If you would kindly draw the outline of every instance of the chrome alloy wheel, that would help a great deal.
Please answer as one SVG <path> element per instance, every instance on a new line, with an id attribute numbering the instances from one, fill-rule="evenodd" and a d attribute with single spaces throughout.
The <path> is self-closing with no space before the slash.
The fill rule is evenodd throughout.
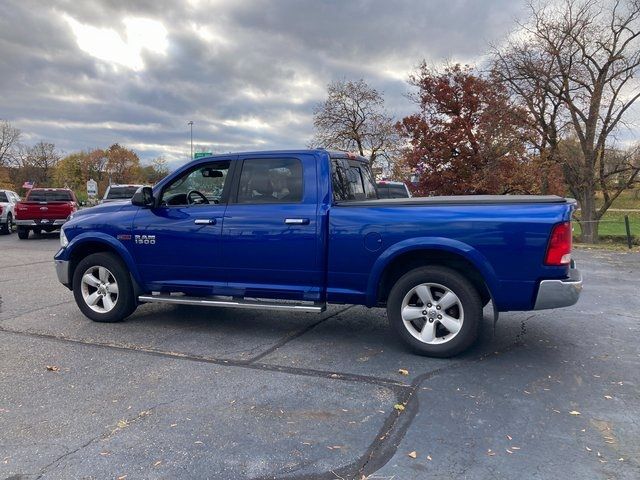
<path id="1" fill-rule="evenodd" d="M 115 306 L 118 299 L 118 285 L 113 273 L 106 268 L 101 266 L 94 266 L 87 269 L 83 275 L 81 281 L 81 288 L 82 296 L 86 304 L 94 311 L 100 313 L 109 313 Z"/>
<path id="2" fill-rule="evenodd" d="M 401 309 L 401 316 L 405 327 L 413 337 L 424 343 L 431 344 L 443 344 L 453 339 L 461 329 L 464 321 L 464 312 L 461 301 L 453 291 L 442 285 L 434 283 L 425 283 L 412 288 L 404 297 Z"/>

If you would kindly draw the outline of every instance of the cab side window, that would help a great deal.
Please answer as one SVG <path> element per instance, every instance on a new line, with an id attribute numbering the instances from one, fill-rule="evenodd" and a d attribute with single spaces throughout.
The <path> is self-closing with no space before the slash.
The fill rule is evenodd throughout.
<path id="1" fill-rule="evenodd" d="M 212 204 L 218 204 L 222 202 L 224 188 L 230 179 L 228 177 L 230 161 L 209 163 L 199 166 L 195 169 L 187 171 L 176 179 L 162 191 L 161 205 L 168 206 L 178 206 Z"/>
<path id="2" fill-rule="evenodd" d="M 242 203 L 260 204 L 267 203 L 298 203 L 302 201 L 303 193 L 303 173 L 301 161 L 297 159 L 250 159 L 243 162 L 242 171 L 240 175 L 237 202 Z"/>
<path id="3" fill-rule="evenodd" d="M 333 199 L 337 201 L 346 201 L 353 200 L 357 201 L 373 199 L 377 199 L 378 195 L 374 179 L 370 169 L 360 162 L 354 161 L 334 160 L 332 163 L 332 181 Z"/>

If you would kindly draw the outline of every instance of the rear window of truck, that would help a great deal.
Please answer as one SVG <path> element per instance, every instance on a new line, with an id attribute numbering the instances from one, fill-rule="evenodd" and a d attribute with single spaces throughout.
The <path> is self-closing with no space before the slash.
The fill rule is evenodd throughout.
<path id="1" fill-rule="evenodd" d="M 64 202 L 69 201 L 73 201 L 72 194 L 68 191 L 62 190 L 58 191 L 36 190 L 32 190 L 27 197 L 27 201 L 36 202 L 54 202 L 59 201 Z"/>
<path id="2" fill-rule="evenodd" d="M 135 194 L 139 187 L 137 186 L 127 186 L 115 187 L 111 186 L 107 194 L 106 199 L 114 200 L 119 199 L 128 199 L 132 198 L 134 194 Z"/>

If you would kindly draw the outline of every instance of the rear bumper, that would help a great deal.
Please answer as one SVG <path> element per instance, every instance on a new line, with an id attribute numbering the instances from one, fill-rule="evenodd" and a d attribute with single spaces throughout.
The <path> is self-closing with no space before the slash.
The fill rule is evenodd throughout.
<path id="1" fill-rule="evenodd" d="M 560 280 L 541 280 L 535 303 L 534 310 L 539 310 L 565 307 L 573 305 L 578 301 L 583 285 L 583 280 L 580 271 L 575 267 L 575 263 L 572 261 L 568 279 Z"/>
<path id="2" fill-rule="evenodd" d="M 60 226 L 64 224 L 68 219 L 55 219 L 53 220 L 46 220 L 48 221 L 40 220 L 15 220 L 15 224 L 18 226 L 39 227 Z"/>
<path id="3" fill-rule="evenodd" d="M 55 259 L 55 266 L 56 272 L 59 282 L 66 286 L 68 288 L 70 288 L 69 275 L 69 262 L 65 260 L 59 260 Z"/>

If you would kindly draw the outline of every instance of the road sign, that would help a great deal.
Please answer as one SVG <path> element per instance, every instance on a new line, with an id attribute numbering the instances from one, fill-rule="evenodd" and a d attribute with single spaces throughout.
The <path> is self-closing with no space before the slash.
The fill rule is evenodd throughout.
<path id="1" fill-rule="evenodd" d="M 194 155 L 194 159 L 197 159 L 211 156 L 214 154 L 211 152 L 195 152 Z"/>
<path id="2" fill-rule="evenodd" d="M 86 182 L 87 189 L 87 193 L 89 197 L 96 197 L 98 193 L 98 187 L 97 182 L 92 179 L 90 179 L 90 180 Z"/>

